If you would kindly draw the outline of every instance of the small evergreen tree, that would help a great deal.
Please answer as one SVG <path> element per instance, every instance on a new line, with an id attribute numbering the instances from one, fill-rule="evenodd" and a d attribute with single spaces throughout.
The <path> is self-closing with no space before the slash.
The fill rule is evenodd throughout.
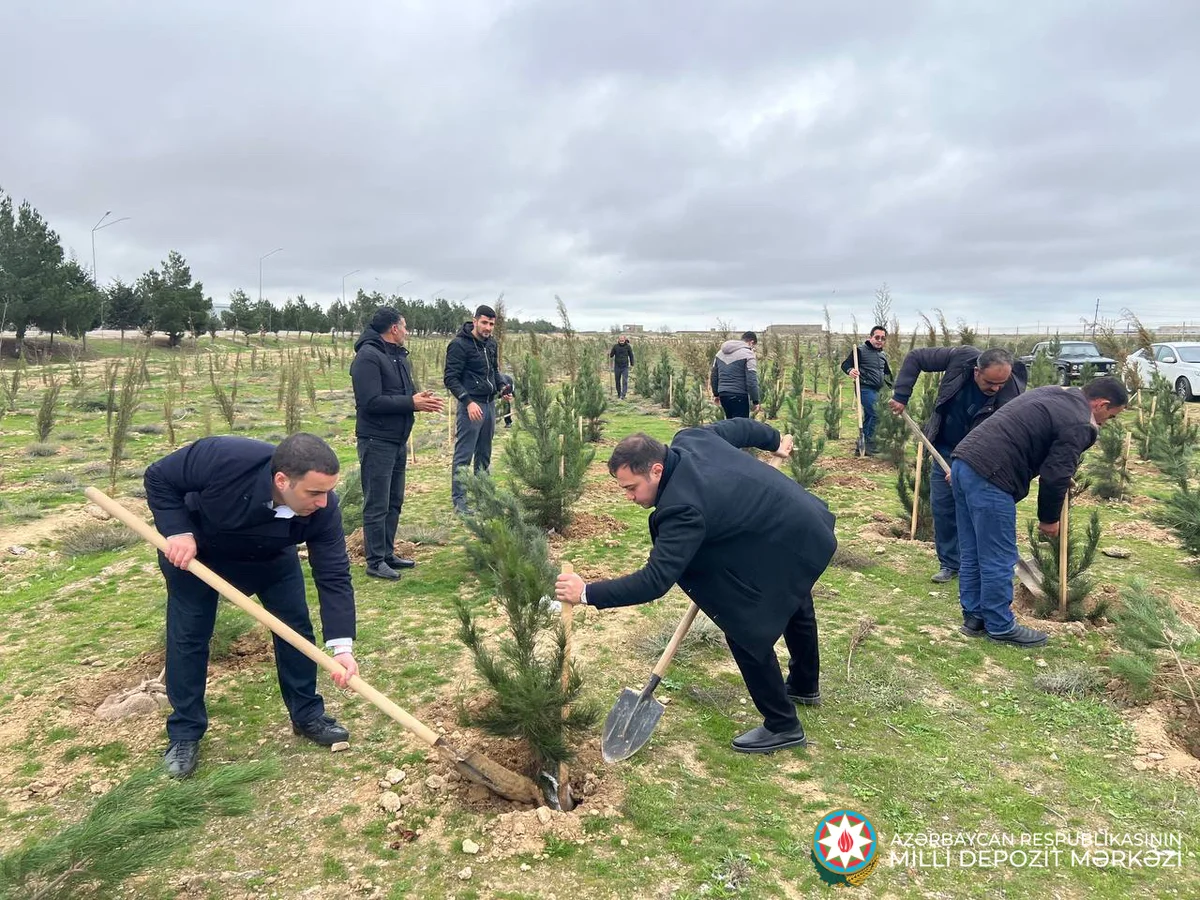
<path id="1" fill-rule="evenodd" d="M 1109 665 L 1113 674 L 1125 680 L 1139 699 L 1148 700 L 1153 696 L 1155 683 L 1161 677 L 1160 666 L 1163 651 L 1170 655 L 1183 683 L 1182 689 L 1169 685 L 1175 694 L 1189 696 L 1196 711 L 1200 716 L 1200 704 L 1181 654 L 1194 647 L 1198 637 L 1195 628 L 1182 622 L 1171 603 L 1151 593 L 1145 581 L 1135 577 L 1122 592 L 1121 605 L 1111 614 L 1116 627 L 1116 639 L 1122 650 L 1110 658 Z"/>
<path id="2" fill-rule="evenodd" d="M 830 386 L 828 402 L 824 410 L 825 435 L 828 440 L 836 440 L 840 438 L 842 410 L 841 395 L 841 373 L 835 361 L 830 364 Z"/>
<path id="3" fill-rule="evenodd" d="M 875 408 L 876 422 L 873 441 L 877 455 L 899 469 L 904 464 L 906 447 L 909 434 L 908 427 L 902 418 L 892 413 L 889 404 L 890 396 L 886 390 L 882 390 L 878 392 Z"/>
<path id="4" fill-rule="evenodd" d="M 649 399 L 652 395 L 652 375 L 646 352 L 640 351 L 633 369 L 633 390 L 638 395 Z"/>
<path id="5" fill-rule="evenodd" d="M 1094 561 L 1101 534 L 1099 513 L 1094 509 L 1084 528 L 1077 527 L 1078 518 L 1071 518 L 1067 546 L 1068 557 L 1066 617 L 1070 622 L 1086 619 L 1094 622 L 1104 617 L 1108 608 L 1107 601 L 1098 601 L 1092 610 L 1086 610 L 1085 601 L 1093 589 L 1093 583 L 1086 573 Z M 1045 618 L 1060 608 L 1060 542 L 1058 538 L 1043 538 L 1032 519 L 1028 524 L 1028 541 L 1035 564 L 1042 574 L 1042 588 L 1044 599 L 1038 598 L 1035 603 L 1035 613 Z"/>
<path id="6" fill-rule="evenodd" d="M 597 361 L 593 353 L 585 351 L 579 373 L 575 386 L 575 399 L 579 413 L 584 419 L 584 437 L 587 442 L 594 443 L 601 440 L 604 422 L 602 417 L 607 408 L 606 394 L 597 374 Z"/>
<path id="7" fill-rule="evenodd" d="M 786 394 L 781 363 L 772 358 L 764 361 L 758 371 L 761 390 L 761 406 L 765 419 L 772 420 L 777 418 L 785 400 Z"/>
<path id="8" fill-rule="evenodd" d="M 57 421 L 58 409 L 58 403 L 63 385 L 57 378 L 52 379 L 43 394 L 37 415 L 36 428 L 39 442 L 46 443 Z"/>
<path id="9" fill-rule="evenodd" d="M 569 386 L 557 401 L 551 394 L 541 359 L 527 356 L 518 382 L 524 386 L 525 401 L 515 408 L 519 428 L 505 447 L 505 456 L 512 478 L 521 486 L 519 497 L 525 511 L 540 527 L 561 532 L 570 521 L 570 508 L 582 494 L 586 472 L 595 454 L 595 448 L 586 448 L 579 436 L 573 387 Z"/>
<path id="10" fill-rule="evenodd" d="M 788 472 L 795 481 L 805 488 L 809 488 L 816 484 L 824 475 L 824 471 L 817 466 L 817 462 L 824 449 L 825 439 L 822 435 L 813 436 L 813 404 L 804 404 L 802 393 L 799 397 L 793 394 L 787 397 L 784 404 L 784 415 L 783 430 L 793 436 L 793 448 L 787 462 Z"/>
<path id="11" fill-rule="evenodd" d="M 1200 491 L 1192 487 L 1189 474 L 1184 471 L 1177 480 L 1178 487 L 1158 510 L 1158 519 L 1165 525 L 1174 530 L 1187 550 L 1192 554 L 1200 555 Z"/>
<path id="12" fill-rule="evenodd" d="M 930 489 L 930 478 L 945 476 L 936 461 L 924 454 L 920 479 L 920 484 L 916 486 L 916 463 L 914 454 L 911 462 L 907 461 L 898 468 L 896 487 L 901 510 L 906 522 L 910 522 L 914 496 L 914 488 L 918 491 L 922 501 L 919 506 L 915 539 L 922 541 L 932 541 L 934 537 L 934 526 L 931 505 L 928 501 Z"/>
<path id="13" fill-rule="evenodd" d="M 587 734 L 598 720 L 599 709 L 580 701 L 584 678 L 572 662 L 565 690 L 561 678 L 566 659 L 566 636 L 559 618 L 552 613 L 549 602 L 557 572 L 550 560 L 545 533 L 525 518 L 521 505 L 511 493 L 498 489 L 486 473 L 476 475 L 463 471 L 468 507 L 472 512 L 464 519 L 471 536 L 464 544 L 475 571 L 503 607 L 507 621 L 507 635 L 494 650 L 480 633 L 476 612 L 461 595 L 456 601 L 460 638 L 472 653 L 477 671 L 492 692 L 487 704 L 472 716 L 473 721 L 495 735 L 523 738 L 533 755 L 548 802 L 557 807 L 559 765 L 572 759 L 571 741 Z"/>
<path id="14" fill-rule="evenodd" d="M 667 351 L 664 347 L 660 352 L 660 357 L 651 375 L 651 398 L 663 408 L 669 408 L 673 376 L 672 365 Z"/>
<path id="15" fill-rule="evenodd" d="M 1117 421 L 1110 421 L 1100 430 L 1097 445 L 1098 454 L 1093 454 L 1089 471 L 1092 492 L 1102 499 L 1113 500 L 1122 500 L 1126 498 L 1131 481 L 1125 449 L 1126 431 Z"/>

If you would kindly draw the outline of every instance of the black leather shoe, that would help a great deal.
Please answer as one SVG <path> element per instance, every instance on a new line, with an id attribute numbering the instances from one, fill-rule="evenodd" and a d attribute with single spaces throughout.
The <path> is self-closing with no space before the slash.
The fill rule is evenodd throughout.
<path id="1" fill-rule="evenodd" d="M 386 562 L 381 562 L 375 565 L 367 565 L 366 570 L 367 576 L 390 580 L 397 580 L 401 577 L 400 573 L 395 570 Z"/>
<path id="2" fill-rule="evenodd" d="M 735 751 L 747 753 L 769 753 L 784 749 L 805 746 L 807 741 L 802 724 L 798 724 L 794 729 L 783 732 L 773 732 L 762 725 L 734 738 L 731 746 Z"/>
<path id="3" fill-rule="evenodd" d="M 179 741 L 171 741 L 164 755 L 164 764 L 167 775 L 172 778 L 180 779 L 190 777 L 197 768 L 199 741 L 181 740 Z"/>
<path id="4" fill-rule="evenodd" d="M 304 737 L 322 746 L 328 746 L 340 742 L 348 741 L 350 736 L 348 730 L 339 724 L 331 716 L 323 715 L 306 723 L 301 724 L 293 721 L 292 726 L 294 734 Z"/>
<path id="5" fill-rule="evenodd" d="M 966 636 L 971 637 L 985 637 L 986 631 L 984 621 L 981 617 L 973 616 L 964 614 L 963 620 L 963 624 L 960 628 L 960 632 Z"/>
<path id="6" fill-rule="evenodd" d="M 988 632 L 986 634 L 987 638 L 993 641 L 1010 644 L 1020 647 L 1032 647 L 1044 645 L 1048 639 L 1048 634 L 1016 623 L 1013 628 L 1005 632 L 995 634 Z"/>
<path id="7" fill-rule="evenodd" d="M 957 571 L 948 569 L 943 567 L 931 577 L 931 582 L 939 584 L 944 584 L 949 582 L 958 576 Z"/>
<path id="8" fill-rule="evenodd" d="M 789 687 L 787 690 L 788 699 L 795 703 L 807 706 L 821 706 L 822 700 L 819 691 L 811 693 L 799 693 L 794 691 Z"/>
<path id="9" fill-rule="evenodd" d="M 414 560 L 407 558 L 394 556 L 386 559 L 386 564 L 391 568 L 395 570 L 402 569 L 409 569 L 414 568 L 416 564 Z"/>

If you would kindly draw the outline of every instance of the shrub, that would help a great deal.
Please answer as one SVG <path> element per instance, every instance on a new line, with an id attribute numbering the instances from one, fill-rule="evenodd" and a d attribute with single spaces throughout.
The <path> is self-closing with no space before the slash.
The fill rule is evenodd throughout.
<path id="1" fill-rule="evenodd" d="M 37 442 L 29 445 L 26 449 L 27 454 L 34 457 L 48 457 L 57 455 L 59 449 L 59 445 L 41 442 Z"/>
<path id="2" fill-rule="evenodd" d="M 137 534 L 122 525 L 104 522 L 95 522 L 78 526 L 65 534 L 60 543 L 62 552 L 68 556 L 75 557 L 123 549 L 138 544 L 141 540 Z"/>

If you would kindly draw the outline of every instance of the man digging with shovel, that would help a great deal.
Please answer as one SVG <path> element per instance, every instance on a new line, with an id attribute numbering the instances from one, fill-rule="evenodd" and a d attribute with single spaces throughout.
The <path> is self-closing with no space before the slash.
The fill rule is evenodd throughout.
<path id="1" fill-rule="evenodd" d="M 732 745 L 738 752 L 763 753 L 805 745 L 807 739 L 792 702 L 813 705 L 820 703 L 817 628 L 811 591 L 835 552 L 834 517 L 825 504 L 789 478 L 741 451 L 750 446 L 785 457 L 791 453 L 791 440 L 764 423 L 738 417 L 711 425 L 679 431 L 669 447 L 643 433 L 624 438 L 613 451 L 608 468 L 629 500 L 654 511 L 648 520 L 653 546 L 647 566 L 627 576 L 585 584 L 577 574 L 561 574 L 556 583 L 556 597 L 562 602 L 606 608 L 647 603 L 664 595 L 676 583 L 723 632 L 754 703 L 764 717 L 764 724 L 734 738 Z M 782 635 L 790 653 L 789 677 L 785 684 L 773 647 Z"/>

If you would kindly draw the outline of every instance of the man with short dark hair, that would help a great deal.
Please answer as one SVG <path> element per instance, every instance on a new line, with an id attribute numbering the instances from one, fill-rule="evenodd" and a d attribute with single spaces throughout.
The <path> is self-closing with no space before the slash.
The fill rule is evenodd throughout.
<path id="1" fill-rule="evenodd" d="M 196 558 L 247 594 L 257 594 L 263 606 L 310 641 L 314 636 L 296 544 L 305 543 L 319 601 L 325 643 L 348 674 L 333 680 L 342 688 L 359 669 L 351 651 L 356 632 L 354 598 L 340 510 L 334 489 L 340 465 L 331 447 L 314 435 L 297 432 L 276 446 L 242 437 L 205 437 L 149 465 L 143 479 L 157 530 L 167 538 L 168 550 L 158 556 L 167 587 L 166 638 L 166 691 L 174 710 L 167 720 L 169 745 L 164 757 L 168 776 L 188 777 L 196 768 L 199 743 L 209 724 L 204 699 L 209 652 L 217 611 L 218 592 L 185 570 Z M 279 686 L 296 734 L 325 746 L 349 739 L 347 730 L 326 714 L 324 702 L 316 689 L 317 664 L 276 636 L 274 650 Z"/>
<path id="2" fill-rule="evenodd" d="M 745 331 L 739 340 L 726 340 L 715 357 L 710 372 L 710 385 L 714 401 L 722 406 L 727 419 L 751 417 L 751 406 L 756 412 L 759 408 L 760 397 L 755 350 L 757 339 L 755 332 Z"/>
<path id="3" fill-rule="evenodd" d="M 633 349 L 626 335 L 622 334 L 618 338 L 617 343 L 610 349 L 609 358 L 613 360 L 613 367 L 616 392 L 618 399 L 625 399 L 628 389 L 629 370 L 635 363 Z"/>
<path id="4" fill-rule="evenodd" d="M 414 424 L 416 412 L 441 412 L 444 404 L 430 391 L 418 391 L 408 360 L 406 321 L 395 308 L 379 307 L 355 344 L 356 354 L 350 368 L 356 411 L 356 436 L 363 500 L 363 543 L 367 575 L 395 581 L 400 578 L 400 570 L 414 567 L 414 560 L 396 556 L 394 542 L 404 498 L 408 440 Z"/>
<path id="5" fill-rule="evenodd" d="M 876 405 L 879 391 L 892 382 L 892 373 L 884 349 L 887 333 L 885 325 L 875 325 L 866 340 L 858 349 L 858 367 L 854 368 L 854 357 L 853 352 L 846 358 L 841 366 L 842 370 L 855 380 L 862 408 L 863 418 L 863 432 L 866 455 L 873 456 L 875 452 L 873 441 L 876 422 Z"/>
<path id="6" fill-rule="evenodd" d="M 511 394 L 511 386 L 502 385 L 499 369 L 497 344 L 492 336 L 496 320 L 495 310 L 482 304 L 476 309 L 474 319 L 465 323 L 447 348 L 444 370 L 444 385 L 458 401 L 452 477 L 452 502 L 457 513 L 466 511 L 465 487 L 459 479 L 459 468 L 473 464 L 473 472 L 489 471 L 495 426 L 494 397 Z"/>
<path id="7" fill-rule="evenodd" d="M 974 429 L 956 446 L 952 468 L 952 486 L 955 500 L 960 551 L 959 596 L 963 614 L 962 632 L 967 636 L 982 637 L 1022 647 L 1033 647 L 1046 643 L 1047 634 L 1017 623 L 1012 615 L 1013 569 L 1018 561 L 1016 529 L 1016 504 L 1027 495 L 1033 478 L 1039 477 L 1037 512 L 1039 532 L 1049 538 L 1058 537 L 1062 505 L 1083 452 L 1095 442 L 1099 427 L 1122 412 L 1128 402 L 1128 393 L 1119 379 L 1101 376 L 1081 388 L 1044 387 L 1033 389 L 1012 400 Z"/>
<path id="8" fill-rule="evenodd" d="M 1004 348 L 993 348 L 983 351 L 971 346 L 917 348 L 907 352 L 896 380 L 890 407 L 894 415 L 900 415 L 908 404 L 920 372 L 943 372 L 933 409 L 928 411 L 924 432 L 945 459 L 949 459 L 960 441 L 991 414 L 1024 391 L 1027 380 L 1026 367 Z M 956 511 L 951 485 L 939 469 L 932 469 L 930 481 L 930 508 L 933 515 L 936 553 L 939 561 L 939 571 L 931 577 L 934 583 L 945 583 L 957 577 L 960 566 Z"/>
<path id="9" fill-rule="evenodd" d="M 664 595 L 676 583 L 723 632 L 754 703 L 764 717 L 764 724 L 733 739 L 733 749 L 740 752 L 765 753 L 806 744 L 806 736 L 792 704 L 819 705 L 819 656 L 812 588 L 831 560 L 836 547 L 834 519 L 827 506 L 788 477 L 740 450 L 752 446 L 786 458 L 793 442 L 768 425 L 739 416 L 712 425 L 678 431 L 669 447 L 642 433 L 622 439 L 609 459 L 609 470 L 630 501 L 653 511 L 648 522 L 653 545 L 646 567 L 627 576 L 585 584 L 578 575 L 559 575 L 555 594 L 560 601 L 606 608 L 646 603 Z M 785 683 L 773 648 L 782 635 L 790 653 L 789 677 Z"/>

